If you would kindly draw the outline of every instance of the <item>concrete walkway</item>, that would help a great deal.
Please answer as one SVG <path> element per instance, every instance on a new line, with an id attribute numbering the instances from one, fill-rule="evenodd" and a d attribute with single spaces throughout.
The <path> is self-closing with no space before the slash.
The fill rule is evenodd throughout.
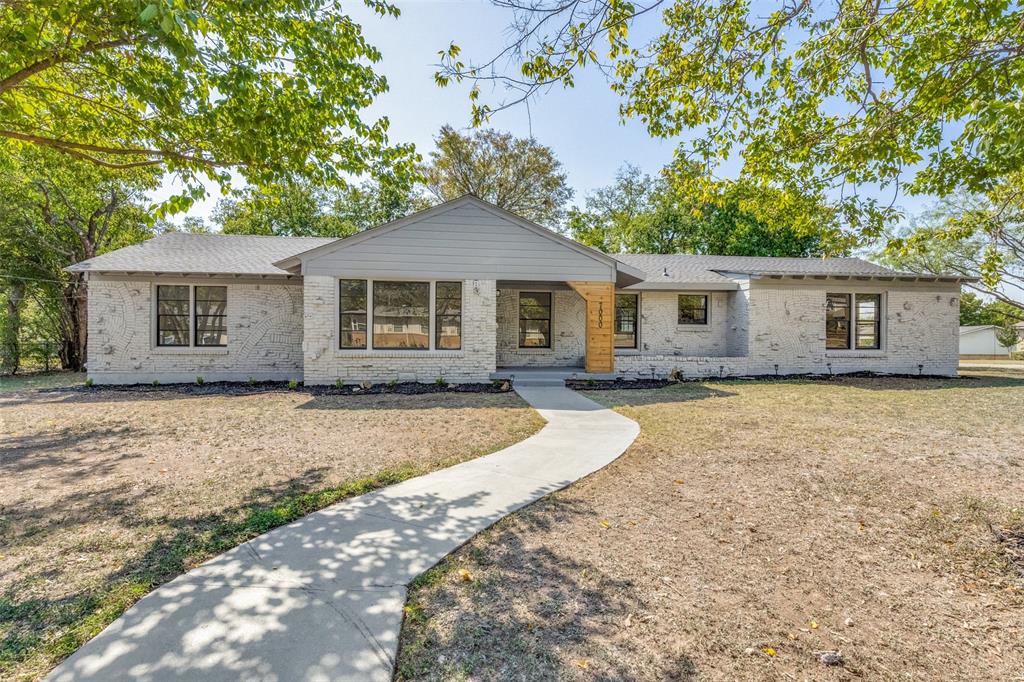
<path id="1" fill-rule="evenodd" d="M 255 680 L 279 682 L 298 680 L 391 680 L 408 583 L 472 537 L 506 515 L 607 465 L 625 451 L 640 432 L 636 423 L 544 378 L 517 375 L 516 391 L 546 419 L 548 424 L 532 437 L 503 450 L 326 508 L 261 536 L 215 558 L 152 592 L 53 671 L 48 679 L 63 682 L 74 680 Z"/>

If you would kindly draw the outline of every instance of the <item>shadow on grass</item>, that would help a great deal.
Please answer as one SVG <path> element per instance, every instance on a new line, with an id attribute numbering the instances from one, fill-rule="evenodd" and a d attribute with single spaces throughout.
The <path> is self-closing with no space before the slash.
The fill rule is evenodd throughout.
<path id="1" fill-rule="evenodd" d="M 22 598 L 19 593 L 31 589 L 40 578 L 38 572 L 25 578 L 0 596 L 0 678 L 41 674 L 87 642 L 145 594 L 206 560 L 270 530 L 345 499 L 363 494 L 422 474 L 431 469 L 450 465 L 455 461 L 438 461 L 429 466 L 402 465 L 333 487 L 317 488 L 323 477 L 322 471 L 312 470 L 276 485 L 254 489 L 241 504 L 214 514 L 145 520 L 140 523 L 167 524 L 174 531 L 156 540 L 141 556 L 128 560 L 120 570 L 106 576 L 93 587 L 60 599 Z M 121 500 L 128 516 L 132 500 Z M 113 504 L 106 495 L 102 504 Z"/>
<path id="2" fill-rule="evenodd" d="M 503 680 L 507 679 L 558 680 L 580 676 L 596 680 L 697 679 L 698 671 L 690 658 L 666 647 L 655 652 L 643 650 L 629 639 L 618 636 L 622 629 L 637 624 L 650 610 L 632 581 L 607 575 L 592 562 L 525 541 L 571 517 L 596 515 L 590 508 L 555 497 L 541 501 L 498 525 L 411 583 L 396 672 L 397 681 L 450 679 Z"/>

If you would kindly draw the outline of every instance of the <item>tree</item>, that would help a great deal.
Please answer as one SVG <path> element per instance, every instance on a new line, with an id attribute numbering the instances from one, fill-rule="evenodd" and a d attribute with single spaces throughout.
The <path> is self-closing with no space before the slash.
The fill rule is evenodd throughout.
<path id="1" fill-rule="evenodd" d="M 963 292 L 960 298 L 960 326 L 977 326 L 993 324 L 991 320 L 991 314 L 987 312 L 985 302 L 981 297 L 974 293 L 970 292 Z"/>
<path id="2" fill-rule="evenodd" d="M 835 192 L 844 225 L 874 238 L 899 215 L 889 202 L 877 198 L 900 192 L 946 196 L 957 190 L 984 192 L 1024 165 L 1024 117 L 1019 109 L 1024 78 L 1024 9 L 1004 0 L 922 0 L 908 4 L 846 0 L 824 3 L 788 0 L 769 12 L 759 4 L 726 0 L 529 0 L 492 0 L 512 12 L 507 44 L 490 57 L 464 62 L 455 43 L 442 52 L 442 66 L 435 78 L 441 86 L 469 79 L 473 119 L 476 125 L 554 85 L 572 86 L 577 70 L 595 65 L 610 77 L 612 89 L 621 96 L 620 115 L 640 119 L 654 138 L 680 139 L 676 158 L 700 163 L 706 172 L 672 177 L 684 191 L 709 201 L 716 195 L 714 176 L 727 160 L 739 159 L 742 178 L 774 183 L 788 191 L 814 196 Z M 505 85 L 509 94 L 489 102 L 481 100 L 481 84 Z M 632 30 L 645 18 L 660 17 L 661 25 L 646 31 Z"/>
<path id="3" fill-rule="evenodd" d="M 283 185 L 277 185 L 264 189 L 248 189 L 238 198 L 222 198 L 216 205 L 212 218 L 224 234 L 274 235 L 279 236 L 325 236 L 342 237 L 350 234 L 345 225 L 329 212 L 331 193 L 327 188 L 302 181 Z"/>
<path id="4" fill-rule="evenodd" d="M 812 198 L 793 198 L 778 190 L 754 187 L 749 183 L 729 183 L 721 185 L 722 196 L 715 202 L 704 203 L 677 192 L 670 183 L 642 173 L 638 168 L 628 165 L 620 169 L 612 186 L 600 189 L 586 199 L 584 210 L 572 209 L 566 224 L 573 239 L 608 252 L 672 253 L 682 252 L 701 254 L 753 256 L 784 256 L 799 257 L 843 254 L 849 246 L 839 237 L 834 214 L 821 202 Z"/>
<path id="5" fill-rule="evenodd" d="M 1021 340 L 1021 335 L 1018 329 L 1014 324 L 1006 323 L 997 328 L 996 333 L 996 340 L 1001 346 L 1012 350 Z"/>
<path id="6" fill-rule="evenodd" d="M 392 182 L 368 180 L 358 186 L 350 186 L 340 189 L 313 185 L 307 182 L 299 182 L 260 190 L 254 189 L 246 190 L 240 199 L 226 198 L 219 201 L 214 211 L 213 220 L 225 234 L 238 234 L 295 236 L 345 237 L 404 216 L 425 206 L 423 199 L 396 179 Z"/>
<path id="7" fill-rule="evenodd" d="M 953 273 L 981 279 L 979 283 L 967 283 L 969 287 L 989 295 L 1024 319 L 1024 191 L 1019 183 L 1024 182 L 1024 173 L 1018 173 L 986 195 L 959 193 L 940 202 L 922 215 L 919 221 L 904 228 L 890 237 L 884 257 L 890 264 L 916 272 L 939 274 Z"/>
<path id="8" fill-rule="evenodd" d="M 60 340 L 59 356 L 63 368 L 78 370 L 86 363 L 87 333 L 87 284 L 81 273 L 67 273 L 63 269 L 72 264 L 144 239 L 152 234 L 149 216 L 142 203 L 147 192 L 154 188 L 158 179 L 153 169 L 145 168 L 112 171 L 46 149 L 28 148 L 16 157 L 3 158 L 0 170 L 0 285 L 24 283 Z"/>
<path id="9" fill-rule="evenodd" d="M 181 209 L 204 190 L 198 180 L 204 176 L 229 185 L 228 169 L 235 169 L 249 184 L 259 186 L 305 178 L 320 184 L 339 183 L 344 174 L 362 174 L 380 165 L 401 172 L 409 171 L 409 147 L 387 145 L 387 119 L 364 121 L 362 114 L 387 87 L 385 79 L 372 71 L 381 54 L 365 40 L 360 27 L 334 1 L 274 0 L 253 3 L 244 0 L 155 2 L 132 0 L 25 0 L 0 4 L 0 138 L 48 148 L 109 169 L 155 167 L 175 174 L 186 183 L 186 193 L 168 203 Z M 363 0 L 380 15 L 398 16 L 398 9 L 384 0 Z"/>
<path id="10" fill-rule="evenodd" d="M 447 201 L 469 193 L 540 224 L 555 226 L 561 222 L 567 204 L 573 194 L 561 165 L 550 148 L 531 138 L 515 138 L 511 134 L 488 129 L 464 135 L 445 125 L 435 139 L 437 149 L 431 153 L 429 162 L 419 167 L 426 188 L 438 201 Z"/>

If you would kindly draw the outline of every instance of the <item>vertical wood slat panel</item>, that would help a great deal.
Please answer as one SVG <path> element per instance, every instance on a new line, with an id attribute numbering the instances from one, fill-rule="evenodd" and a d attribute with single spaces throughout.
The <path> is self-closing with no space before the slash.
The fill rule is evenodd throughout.
<path id="1" fill-rule="evenodd" d="M 584 298 L 587 310 L 585 367 L 587 372 L 606 373 L 614 371 L 614 282 L 567 282 L 567 284 Z"/>

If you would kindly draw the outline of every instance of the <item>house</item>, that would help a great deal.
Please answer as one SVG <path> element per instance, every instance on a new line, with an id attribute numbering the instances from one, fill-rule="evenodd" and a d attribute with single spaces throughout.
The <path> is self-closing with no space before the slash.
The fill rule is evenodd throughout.
<path id="1" fill-rule="evenodd" d="M 1011 348 L 1001 345 L 997 339 L 998 325 L 971 325 L 959 327 L 959 352 L 961 357 L 968 358 L 1006 358 L 1013 352 L 1024 349 L 1024 341 Z M 1024 323 L 1020 323 L 1017 327 L 1023 340 L 1024 338 Z"/>
<path id="2" fill-rule="evenodd" d="M 861 372 L 954 375 L 958 367 L 958 278 L 899 273 L 856 258 L 813 259 L 675 255 L 609 255 L 584 246 L 470 195 L 345 239 L 167 234 L 77 264 L 68 269 L 88 277 L 88 372 L 96 383 L 191 382 L 195 380 L 300 379 L 309 384 L 371 381 L 482 382 L 504 367 L 576 367 L 593 374 L 632 377 L 676 374 L 687 377 Z"/>

